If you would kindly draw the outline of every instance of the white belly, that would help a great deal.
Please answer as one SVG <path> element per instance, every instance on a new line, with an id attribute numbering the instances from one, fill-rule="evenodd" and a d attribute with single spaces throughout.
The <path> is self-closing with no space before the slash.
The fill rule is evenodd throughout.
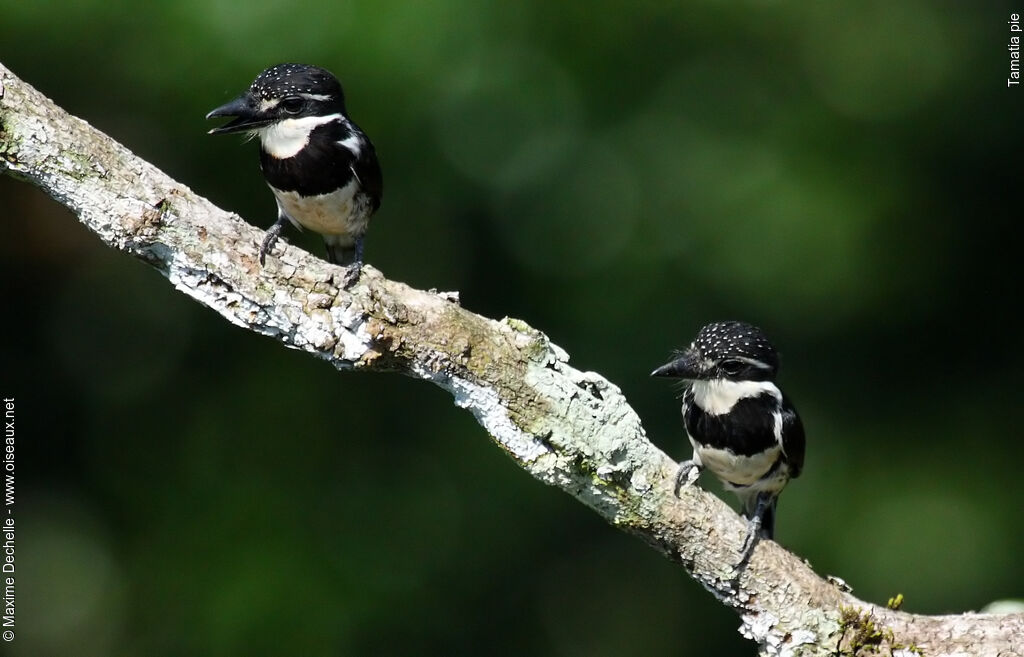
<path id="1" fill-rule="evenodd" d="M 751 456 L 741 456 L 727 450 L 699 446 L 691 440 L 694 448 L 694 453 L 702 465 L 708 469 L 726 484 L 730 483 L 742 486 L 748 486 L 757 482 L 769 471 L 780 456 L 781 450 L 777 445 L 765 452 Z"/>
<path id="2" fill-rule="evenodd" d="M 366 232 L 369 216 L 369 209 L 363 197 L 356 198 L 357 181 L 353 180 L 348 185 L 331 193 L 310 197 L 301 197 L 298 193 L 282 191 L 271 187 L 280 208 L 289 219 L 299 227 L 311 230 L 324 235 L 356 238 Z"/>

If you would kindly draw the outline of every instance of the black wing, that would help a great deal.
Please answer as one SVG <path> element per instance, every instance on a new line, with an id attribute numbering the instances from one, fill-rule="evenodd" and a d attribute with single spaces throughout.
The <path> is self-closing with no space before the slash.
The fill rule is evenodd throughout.
<path id="1" fill-rule="evenodd" d="M 782 449 L 788 463 L 791 478 L 797 478 L 803 469 L 805 453 L 805 434 L 802 422 L 794 406 L 787 398 L 783 397 L 782 410 Z"/>
<path id="2" fill-rule="evenodd" d="M 351 163 L 351 171 L 359 181 L 361 192 L 369 198 L 371 206 L 371 214 L 375 213 L 381 202 L 383 188 L 382 173 L 374 147 L 367 137 L 359 156 Z"/>

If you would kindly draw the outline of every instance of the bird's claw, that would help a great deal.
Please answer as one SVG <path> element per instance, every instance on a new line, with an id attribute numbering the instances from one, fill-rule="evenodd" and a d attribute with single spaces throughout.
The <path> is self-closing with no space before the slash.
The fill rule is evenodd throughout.
<path id="1" fill-rule="evenodd" d="M 753 513 L 748 520 L 747 532 L 741 550 L 741 559 L 738 567 L 746 564 L 752 555 L 755 545 L 762 534 L 763 518 L 764 514 L 770 503 L 770 498 L 763 493 L 758 495 L 757 499 L 757 503 Z"/>
<path id="2" fill-rule="evenodd" d="M 674 495 L 679 498 L 682 487 L 688 487 L 694 483 L 700 475 L 701 467 L 691 459 L 680 463 L 676 474 L 674 488 Z"/>
<path id="3" fill-rule="evenodd" d="M 348 290 L 359 281 L 361 274 L 362 263 L 357 261 L 347 266 L 342 282 L 342 289 Z"/>
<path id="4" fill-rule="evenodd" d="M 261 244 L 259 251 L 259 261 L 261 266 L 265 266 L 265 259 L 267 254 L 271 252 L 277 241 L 283 228 L 283 224 L 279 221 L 269 228 L 265 237 Z"/>
<path id="5" fill-rule="evenodd" d="M 268 234 L 261 244 L 259 251 L 259 262 L 261 266 L 265 266 L 265 259 L 267 255 L 273 247 L 276 241 L 276 237 Z"/>
<path id="6" fill-rule="evenodd" d="M 747 532 L 741 551 L 741 558 L 740 563 L 743 564 L 747 562 L 751 556 L 760 534 L 761 525 L 760 518 L 754 518 L 749 521 Z"/>

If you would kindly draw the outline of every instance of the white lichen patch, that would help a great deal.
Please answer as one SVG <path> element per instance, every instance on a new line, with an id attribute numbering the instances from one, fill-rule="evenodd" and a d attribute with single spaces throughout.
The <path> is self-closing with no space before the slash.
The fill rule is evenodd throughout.
<path id="1" fill-rule="evenodd" d="M 205 257 L 206 261 L 216 270 L 230 270 L 234 265 L 230 256 L 224 251 L 215 250 L 207 253 Z"/>
<path id="2" fill-rule="evenodd" d="M 804 646 L 810 646 L 810 652 L 814 653 L 818 652 L 816 648 L 820 640 L 819 635 L 810 629 L 805 628 L 783 631 L 779 628 L 780 621 L 777 617 L 765 610 L 755 614 L 745 614 L 741 616 L 743 623 L 739 629 L 741 635 L 758 643 L 760 647 L 759 654 L 774 657 L 794 657 L 798 655 L 806 654 L 809 650 Z"/>
<path id="3" fill-rule="evenodd" d="M 361 315 L 347 308 L 333 307 L 330 312 L 333 322 L 333 331 L 338 340 L 338 347 L 335 351 L 335 356 L 342 359 L 353 363 L 360 360 L 371 350 L 373 343 L 373 338 L 367 329 L 367 323 Z"/>
<path id="4" fill-rule="evenodd" d="M 640 468 L 633 472 L 630 480 L 630 484 L 633 489 L 640 493 L 646 493 L 654 489 L 654 484 L 650 479 L 647 470 Z"/>
<path id="5" fill-rule="evenodd" d="M 315 350 L 324 351 L 332 348 L 336 340 L 332 330 L 333 322 L 330 313 L 322 309 L 312 309 L 306 319 L 296 332 L 297 346 L 303 346 L 308 345 Z M 297 341 L 301 339 L 301 344 Z"/>
<path id="6" fill-rule="evenodd" d="M 494 439 L 506 448 L 518 461 L 528 464 L 534 462 L 549 451 L 547 447 L 513 423 L 497 392 L 491 388 L 452 376 L 443 370 L 435 371 L 418 363 L 413 363 L 412 368 L 417 375 L 436 384 L 452 393 L 457 407 L 469 410 Z"/>
<path id="7" fill-rule="evenodd" d="M 818 638 L 814 632 L 806 629 L 799 629 L 790 633 L 788 644 L 791 653 L 795 653 L 800 646 L 817 644 Z"/>
<path id="8" fill-rule="evenodd" d="M 208 307 L 214 309 L 232 324 L 245 328 L 249 325 L 238 315 L 246 310 L 245 306 L 252 305 L 247 303 L 245 298 L 240 295 L 232 297 L 233 304 L 229 307 L 222 302 L 227 295 L 224 288 L 210 285 L 208 273 L 194 268 L 189 258 L 184 252 L 179 251 L 174 253 L 167 272 L 167 277 L 174 287 Z"/>
<path id="9" fill-rule="evenodd" d="M 742 623 L 739 629 L 741 636 L 754 641 L 762 646 L 761 654 L 774 655 L 780 654 L 778 649 L 783 637 L 773 631 L 779 620 L 772 614 L 763 611 L 755 614 L 745 614 L 741 616 Z"/>

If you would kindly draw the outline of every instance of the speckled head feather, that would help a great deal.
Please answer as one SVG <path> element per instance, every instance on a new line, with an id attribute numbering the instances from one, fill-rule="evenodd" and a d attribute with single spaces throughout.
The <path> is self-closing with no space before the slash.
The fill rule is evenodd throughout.
<path id="1" fill-rule="evenodd" d="M 344 105 L 344 96 L 340 82 L 332 73 L 320 67 L 294 63 L 284 63 L 269 68 L 260 73 L 252 84 L 249 91 L 253 97 L 264 100 L 269 100 L 295 94 L 315 94 L 338 99 Z"/>
<path id="2" fill-rule="evenodd" d="M 692 344 L 692 348 L 696 349 L 703 359 L 716 362 L 729 358 L 741 358 L 759 362 L 767 366 L 773 375 L 777 373 L 779 366 L 779 360 L 777 351 L 760 328 L 747 323 L 736 321 L 711 323 L 702 328 Z"/>

